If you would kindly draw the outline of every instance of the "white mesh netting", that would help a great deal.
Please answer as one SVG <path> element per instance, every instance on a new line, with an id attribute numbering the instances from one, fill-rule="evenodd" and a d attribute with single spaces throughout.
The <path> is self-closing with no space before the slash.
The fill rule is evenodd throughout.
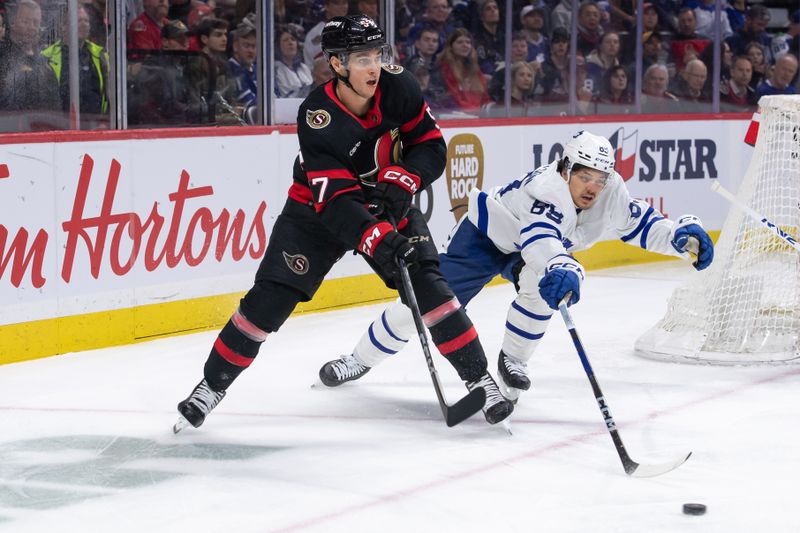
<path id="1" fill-rule="evenodd" d="M 637 355 L 664 360 L 711 364 L 776 364 L 800 362 L 800 253 L 741 210 L 732 206 L 715 249 L 715 259 L 710 267 L 694 276 L 689 283 L 675 290 L 670 299 L 665 317 L 636 341 L 635 347 Z M 750 164 L 736 197 L 796 239 L 800 225 L 800 96 L 771 96 L 760 99 L 761 119 L 758 138 Z"/>

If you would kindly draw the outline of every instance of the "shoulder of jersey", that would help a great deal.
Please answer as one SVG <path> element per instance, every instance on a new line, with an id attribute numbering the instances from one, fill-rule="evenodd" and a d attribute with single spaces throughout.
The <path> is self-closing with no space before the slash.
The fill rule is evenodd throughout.
<path id="1" fill-rule="evenodd" d="M 326 93 L 324 88 L 326 84 L 321 85 L 323 86 L 316 87 L 302 103 L 299 108 L 298 117 L 298 124 L 306 126 L 314 130 L 321 130 L 328 127 L 336 113 L 337 109 L 334 103 Z"/>
<path id="2" fill-rule="evenodd" d="M 403 67 L 399 65 L 392 65 L 383 66 L 383 73 L 381 76 L 381 81 L 390 86 L 398 86 L 401 91 L 420 91 L 416 77 Z"/>

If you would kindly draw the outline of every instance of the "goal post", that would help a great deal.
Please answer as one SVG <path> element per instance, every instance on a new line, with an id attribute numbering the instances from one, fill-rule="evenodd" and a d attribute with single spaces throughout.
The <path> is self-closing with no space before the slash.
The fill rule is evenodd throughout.
<path id="1" fill-rule="evenodd" d="M 640 356 L 669 361 L 724 365 L 783 364 L 800 362 L 800 254 L 792 245 L 742 209 L 732 205 L 715 248 L 715 260 L 709 268 L 692 276 L 690 281 L 676 289 L 670 298 L 665 316 L 635 342 L 635 352 Z M 761 117 L 757 142 L 749 165 L 736 197 L 743 205 L 767 219 L 785 234 L 798 239 L 800 224 L 800 96 L 767 96 L 759 101 Z"/>

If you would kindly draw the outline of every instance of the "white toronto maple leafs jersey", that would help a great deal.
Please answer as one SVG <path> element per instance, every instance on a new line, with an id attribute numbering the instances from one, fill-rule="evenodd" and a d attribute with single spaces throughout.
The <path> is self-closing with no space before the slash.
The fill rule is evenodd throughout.
<path id="1" fill-rule="evenodd" d="M 598 241 L 617 239 L 653 252 L 690 259 L 687 254 L 678 252 L 670 243 L 674 224 L 646 202 L 631 197 L 620 175 L 614 171 L 592 207 L 580 211 L 574 204 L 567 183 L 557 170 L 557 161 L 537 169 L 516 180 L 485 192 L 475 189 L 470 194 L 467 218 L 482 232 L 487 235 L 500 250 L 506 253 L 520 252 L 525 262 L 538 273 L 542 273 L 549 261 L 559 255 L 589 248 Z"/>

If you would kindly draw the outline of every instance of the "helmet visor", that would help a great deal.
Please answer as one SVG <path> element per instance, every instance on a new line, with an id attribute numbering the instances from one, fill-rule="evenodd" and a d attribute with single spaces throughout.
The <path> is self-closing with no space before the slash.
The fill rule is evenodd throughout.
<path id="1" fill-rule="evenodd" d="M 372 67 L 379 68 L 392 64 L 392 50 L 389 45 L 383 44 L 381 46 L 347 53 L 339 52 L 338 56 L 344 67 L 354 69 L 367 69 Z"/>

